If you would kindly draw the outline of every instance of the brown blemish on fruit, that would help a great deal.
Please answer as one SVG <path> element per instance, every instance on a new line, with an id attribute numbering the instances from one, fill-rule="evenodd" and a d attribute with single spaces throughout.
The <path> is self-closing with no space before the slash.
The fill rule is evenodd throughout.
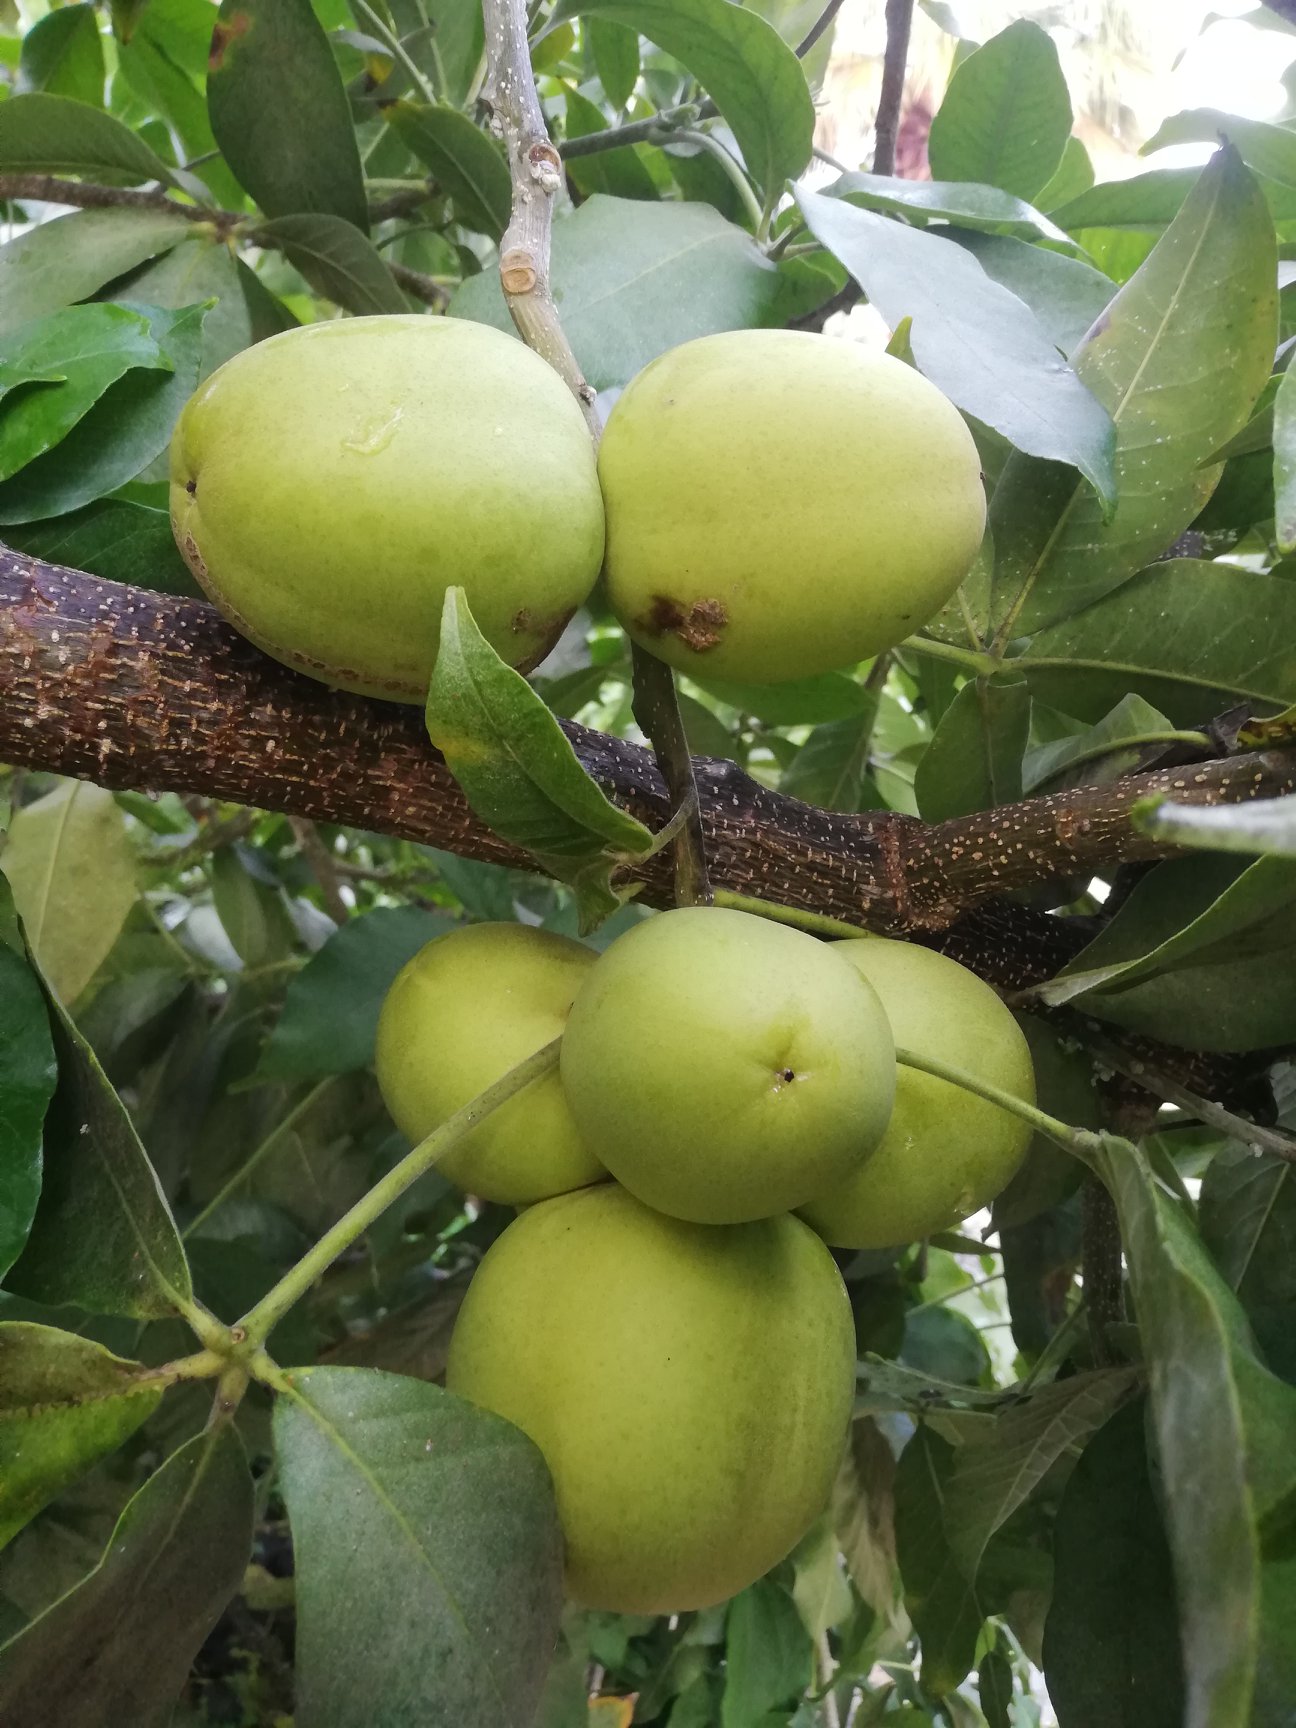
<path id="1" fill-rule="evenodd" d="M 516 669 L 525 675 L 536 668 L 553 649 L 575 612 L 574 608 L 565 611 L 548 620 L 536 618 L 529 609 L 524 607 L 514 614 L 510 626 L 512 632 L 517 635 L 538 636 L 537 647 L 523 661 L 516 663 Z"/>
<path id="2" fill-rule="evenodd" d="M 647 616 L 639 620 L 640 626 L 646 633 L 656 636 L 667 634 L 675 635 L 684 646 L 698 653 L 705 653 L 719 644 L 728 621 L 727 611 L 720 600 L 709 598 L 696 601 L 686 610 L 675 600 L 665 595 L 656 595 Z"/>
<path id="3" fill-rule="evenodd" d="M 192 479 L 185 483 L 185 490 L 191 496 L 196 495 L 197 489 L 197 481 Z"/>
<path id="4" fill-rule="evenodd" d="M 229 43 L 246 34 L 251 27 L 251 19 L 247 13 L 234 13 L 227 21 L 217 23 L 213 29 L 209 53 L 208 70 L 212 72 L 219 70 Z"/>
<path id="5" fill-rule="evenodd" d="M 207 567 L 192 533 L 186 530 L 179 544 L 179 548 L 191 572 L 207 592 L 211 593 L 207 580 L 208 573 Z"/>

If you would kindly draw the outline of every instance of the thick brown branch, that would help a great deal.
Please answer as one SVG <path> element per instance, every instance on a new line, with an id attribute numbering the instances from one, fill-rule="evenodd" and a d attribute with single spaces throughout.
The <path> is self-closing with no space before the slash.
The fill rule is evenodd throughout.
<path id="1" fill-rule="evenodd" d="M 0 759 L 125 787 L 185 790 L 408 838 L 525 868 L 528 859 L 479 824 L 426 738 L 419 710 L 340 694 L 286 670 L 243 641 L 209 605 L 112 583 L 0 549 Z M 697 758 L 701 817 L 715 886 L 813 910 L 876 930 L 917 935 L 947 948 L 1005 987 L 1046 976 L 1086 939 L 1084 920 L 1050 918 L 1001 899 L 1003 891 L 1171 851 L 1133 829 L 1129 806 L 1150 791 L 1171 789 L 1181 801 L 1212 804 L 1296 790 L 1296 751 L 1273 751 L 1185 769 L 1165 769 L 930 826 L 893 812 L 846 815 L 815 809 L 758 786 L 728 762 Z M 575 725 L 567 726 L 578 756 L 611 797 L 656 828 L 669 816 L 669 797 L 648 751 Z M 669 860 L 659 856 L 644 870 L 652 899 L 669 899 Z"/>

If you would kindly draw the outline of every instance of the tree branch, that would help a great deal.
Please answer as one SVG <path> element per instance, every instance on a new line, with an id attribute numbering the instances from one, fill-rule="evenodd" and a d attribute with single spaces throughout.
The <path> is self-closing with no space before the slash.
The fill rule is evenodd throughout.
<path id="1" fill-rule="evenodd" d="M 875 145 L 872 167 L 873 174 L 890 175 L 894 172 L 895 150 L 902 102 L 914 0 L 886 0 L 886 43 L 879 103 L 875 121 Z"/>

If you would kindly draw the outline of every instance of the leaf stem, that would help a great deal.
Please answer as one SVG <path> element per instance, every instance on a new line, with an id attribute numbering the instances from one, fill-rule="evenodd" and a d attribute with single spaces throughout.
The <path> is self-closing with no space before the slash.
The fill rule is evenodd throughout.
<path id="1" fill-rule="evenodd" d="M 989 654 L 970 648 L 964 648 L 956 644 L 941 642 L 925 636 L 910 636 L 900 645 L 903 649 L 959 666 L 971 674 L 987 675 L 1004 670 L 1004 662 Z"/>
<path id="2" fill-rule="evenodd" d="M 923 1072 L 946 1081 L 1005 1110 L 1086 1162 L 1100 1143 L 1100 1136 L 1065 1124 L 1017 1096 L 956 1066 L 902 1047 L 896 1047 L 896 1060 L 899 1065 Z"/>
<path id="3" fill-rule="evenodd" d="M 247 1346 L 258 1346 L 335 1259 L 360 1236 L 425 1172 L 433 1167 L 488 1115 L 557 1066 L 561 1040 L 556 1039 L 517 1065 L 432 1132 L 338 1220 L 284 1277 L 232 1329 Z"/>
<path id="4" fill-rule="evenodd" d="M 188 1224 L 181 1233 L 183 1241 L 188 1241 L 215 1212 L 241 1187 L 337 1079 L 337 1075 L 328 1075 L 311 1088 L 270 1131 L 247 1159 L 222 1186 L 217 1193 Z"/>
<path id="5" fill-rule="evenodd" d="M 210 1349 L 204 1349 L 195 1353 L 144 1371 L 136 1377 L 138 1384 L 149 1387 L 156 1386 L 166 1387 L 183 1381 L 218 1377 L 229 1365 L 229 1355 Z"/>

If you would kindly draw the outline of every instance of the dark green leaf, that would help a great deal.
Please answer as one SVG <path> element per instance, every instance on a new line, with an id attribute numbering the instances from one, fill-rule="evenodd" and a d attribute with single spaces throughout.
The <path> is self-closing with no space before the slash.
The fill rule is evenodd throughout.
<path id="1" fill-rule="evenodd" d="M 786 1721 L 786 1711 L 796 1703 L 813 1679 L 814 1647 L 791 1596 L 771 1580 L 764 1578 L 738 1595 L 730 1605 L 726 1622 L 725 1683 L 721 1707 L 721 1728 L 754 1728 L 765 1723 L 769 1712 L 779 1711 L 778 1721 Z"/>
<path id="2" fill-rule="evenodd" d="M 161 1389 L 141 1382 L 142 1368 L 73 1333 L 41 1325 L 17 1322 L 0 1325 L 0 1548 L 68 1484 L 117 1447 L 146 1420 L 161 1399 Z"/>
<path id="3" fill-rule="evenodd" d="M 0 104 L 0 172 L 30 171 L 80 175 L 130 184 L 159 179 L 169 185 L 193 186 L 190 178 L 170 168 L 128 127 L 110 115 L 69 97 L 41 92 L 15 96 Z"/>
<path id="4" fill-rule="evenodd" d="M 598 193 L 621 198 L 656 201 L 659 195 L 657 184 L 647 164 L 647 146 L 600 150 L 591 155 L 573 157 L 565 162 L 565 172 L 581 193 L 587 196 Z M 572 139 L 607 129 L 608 122 L 600 108 L 574 88 L 564 89 L 565 137 Z M 678 159 L 672 150 L 668 159 L 673 163 Z M 621 30 L 623 26 L 605 25 L 610 29 Z M 741 210 L 736 210 L 735 219 L 741 218 Z M 732 183 L 726 182 L 732 192 Z"/>
<path id="5" fill-rule="evenodd" d="M 257 233 L 280 248 L 316 291 L 359 316 L 408 312 L 409 306 L 375 247 L 360 230 L 343 218 L 329 214 L 287 215 L 262 225 Z"/>
<path id="6" fill-rule="evenodd" d="M 264 1047 L 258 1070 L 262 1078 L 308 1078 L 367 1067 L 372 1060 L 378 1018 L 383 1000 L 398 971 L 425 944 L 454 925 L 450 916 L 426 912 L 415 906 L 378 908 L 341 926 L 288 985 L 281 1014 Z"/>
<path id="7" fill-rule="evenodd" d="M 193 1292 L 181 1241 L 155 1174 L 126 1110 L 84 1039 L 53 997 L 47 996 L 60 1079 L 46 1121 L 44 1185 L 27 1245 L 8 1276 L 8 1287 L 18 1294 L 51 1306 L 72 1302 L 92 1312 L 148 1318 L 169 1317 Z"/>
<path id="8" fill-rule="evenodd" d="M 1259 1156 L 1242 1144 L 1226 1145 L 1210 1163 L 1201 1187 L 1199 1214 L 1202 1237 L 1223 1277 L 1237 1294 L 1270 1366 L 1287 1381 L 1296 1381 L 1296 1165 L 1271 1155 Z"/>
<path id="9" fill-rule="evenodd" d="M 108 497 L 64 516 L 7 527 L 4 538 L 7 545 L 41 558 L 114 581 L 134 584 L 159 592 L 202 598 L 201 592 L 175 546 L 168 512 Z"/>
<path id="10" fill-rule="evenodd" d="M 801 173 L 810 160 L 815 113 L 802 66 L 774 29 L 755 13 L 725 0 L 561 0 L 550 15 L 550 25 L 572 16 L 608 19 L 643 34 L 687 68 L 710 94 L 734 133 L 750 173 L 770 197 L 779 192 L 784 181 Z"/>
<path id="11" fill-rule="evenodd" d="M 28 1235 L 40 1193 L 42 1165 L 42 1124 L 58 1077 L 44 996 L 20 949 L 9 944 L 17 941 L 11 895 L 6 880 L 0 875 L 0 1281 L 16 1259 Z"/>
<path id="12" fill-rule="evenodd" d="M 1117 288 L 1104 274 L 1081 260 L 1003 235 L 964 233 L 959 243 L 972 253 L 988 276 L 1015 294 L 1030 307 L 1043 329 L 1065 354 L 1073 353 L 1110 301 Z"/>
<path id="13" fill-rule="evenodd" d="M 251 1551 L 253 1487 L 241 1441 L 233 1428 L 223 1427 L 189 1440 L 151 1477 L 128 1504 L 95 1571 L 0 1650 L 0 1720 L 32 1728 L 166 1728 L 195 1656 L 241 1581 Z"/>
<path id="14" fill-rule="evenodd" d="M 780 791 L 820 807 L 850 812 L 885 808 L 885 803 L 869 771 L 877 698 L 861 716 L 818 725 L 781 776 Z"/>
<path id="15" fill-rule="evenodd" d="M 920 1425 L 901 1455 L 895 1482 L 895 1532 L 907 1610 L 922 1643 L 922 1676 L 924 1688 L 938 1696 L 961 1684 L 972 1664 L 985 1611 L 976 1591 L 957 1565 L 944 1532 L 944 1502 L 946 1485 L 957 1461 L 958 1449 L 926 1425 Z"/>
<path id="16" fill-rule="evenodd" d="M 1021 17 L 958 64 L 930 128 L 929 152 L 933 177 L 985 183 L 1029 200 L 1045 186 L 1059 167 L 1072 125 L 1071 103 L 1054 41 L 1038 24 Z"/>
<path id="17" fill-rule="evenodd" d="M 21 468 L 58 444 L 109 388 L 132 369 L 169 371 L 174 366 L 145 313 L 123 305 L 70 306 L 10 332 L 0 343 L 0 482 L 9 478 Z"/>
<path id="18" fill-rule="evenodd" d="M 1192 194 L 1143 267 L 1118 294 L 1074 357 L 1076 370 L 1116 421 L 1118 510 L 1105 521 L 1097 501 L 1062 469 L 1011 457 L 992 496 L 991 525 L 996 557 L 991 594 L 991 622 L 1001 642 L 1041 629 L 1093 603 L 1163 551 L 1198 513 L 1218 480 L 1218 471 L 1199 465 L 1244 424 L 1270 372 L 1277 331 L 1276 257 L 1272 223 L 1255 182 L 1232 151 L 1222 151 L 1203 172 Z"/>
<path id="19" fill-rule="evenodd" d="M 1296 637 L 1296 586 L 1280 577 L 1260 574 L 1231 565 L 1180 559 L 1156 563 L 1095 604 L 1036 635 L 1013 664 L 1026 673 L 1036 699 L 1077 718 L 1096 722 L 1133 690 L 1178 726 L 1193 726 L 1237 701 L 1282 708 L 1296 701 L 1296 671 L 1286 645 Z"/>
<path id="20" fill-rule="evenodd" d="M 314 1728 L 371 1728 L 379 1707 L 384 1728 L 422 1728 L 431 1722 L 478 1728 L 531 1721 L 557 1634 L 561 1604 L 560 1543 L 551 1485 L 539 1452 L 521 1433 L 497 1417 L 420 1381 L 364 1369 L 316 1369 L 290 1375 L 291 1390 L 277 1400 L 274 1420 L 279 1476 L 293 1529 L 296 1575 L 298 1712 Z"/>
<path id="21" fill-rule="evenodd" d="M 432 743 L 441 751 L 475 812 L 495 833 L 532 853 L 547 871 L 589 896 L 588 911 L 610 912 L 619 903 L 607 880 L 618 858 L 640 856 L 651 844 L 651 834 L 641 823 L 611 803 L 579 763 L 557 720 L 522 676 L 504 663 L 477 629 L 461 588 L 447 590 L 438 654 L 427 698 L 427 726 Z"/>
<path id="22" fill-rule="evenodd" d="M 1085 1051 L 1060 1038 L 1050 1025 L 1030 1015 L 1017 1017 L 1030 1047 L 1039 1107 L 1054 1118 L 1074 1126 L 1093 1129 L 1102 1125 L 1092 1061 Z M 1082 1164 L 1042 1134 L 1035 1134 L 1021 1168 L 993 1202 L 992 1221 L 1001 1232 L 1029 1222 L 1065 1201 L 1078 1188 L 1084 1173 Z"/>
<path id="23" fill-rule="evenodd" d="M 455 108 L 403 100 L 384 109 L 385 117 L 405 145 L 428 167 L 443 192 L 453 198 L 457 220 L 498 240 L 509 222 L 511 195 L 510 176 L 503 154 L 495 141 Z"/>
<path id="24" fill-rule="evenodd" d="M 938 1302 L 913 1308 L 906 1314 L 900 1362 L 936 1379 L 976 1387 L 986 1379 L 990 1367 L 988 1351 L 981 1333 L 965 1315 Z"/>
<path id="25" fill-rule="evenodd" d="M 639 39 L 637 30 L 604 17 L 591 17 L 584 29 L 599 80 L 610 103 L 617 109 L 624 109 L 633 93 L 639 75 L 640 63 Z"/>
<path id="26" fill-rule="evenodd" d="M 587 379 L 597 390 L 622 385 L 657 355 L 691 338 L 724 330 L 762 326 L 777 322 L 782 286 L 779 274 L 749 235 L 706 205 L 685 203 L 647 204 L 595 195 L 575 212 L 554 222 L 552 276 L 561 321 Z M 495 270 L 465 280 L 453 299 L 452 313 L 512 329 Z"/>
<path id="27" fill-rule="evenodd" d="M 1291 795 L 1248 803 L 1215 807 L 1179 805 L 1173 799 L 1157 800 L 1134 812 L 1135 820 L 1145 832 L 1178 845 L 1211 851 L 1255 854 L 1296 860 L 1296 796 Z"/>
<path id="28" fill-rule="evenodd" d="M 1004 237 L 1014 235 L 1023 240 L 1046 239 L 1071 247 L 1065 232 L 1024 201 L 994 186 L 950 181 L 914 181 L 858 172 L 846 173 L 830 187 L 831 194 L 865 208 L 902 214 L 911 220 L 937 219 L 967 232 L 982 231 Z"/>
<path id="29" fill-rule="evenodd" d="M 115 209 L 78 211 L 32 226 L 0 248 L 0 334 L 53 311 L 89 297 L 109 282 L 184 240 L 193 231 L 190 222 L 164 211 Z"/>
<path id="30" fill-rule="evenodd" d="M 1142 1398 L 1116 1413 L 1089 1443 L 1069 1479 L 1058 1515 L 1054 1539 L 1054 1591 L 1045 1630 L 1044 1665 L 1049 1695 L 1063 1728 L 1180 1728 L 1184 1720 L 1184 1688 L 1173 1572 L 1145 1443 L 1145 1402 Z"/>
<path id="31" fill-rule="evenodd" d="M 796 194 L 811 231 L 845 265 L 892 328 L 912 317 L 911 343 L 916 363 L 957 405 L 1030 454 L 1074 465 L 1105 498 L 1114 496 L 1112 423 L 1107 413 L 1061 359 L 1054 344 L 1022 301 L 990 279 L 971 255 L 953 242 L 804 188 Z"/>
<path id="32" fill-rule="evenodd" d="M 927 821 L 939 821 L 1021 799 L 1023 763 L 1029 735 L 1031 702 L 1028 684 L 1020 672 L 1008 671 L 971 680 L 962 687 L 941 719 L 916 771 L 914 788 L 921 816 Z"/>
<path id="33" fill-rule="evenodd" d="M 176 311 L 149 310 L 149 322 L 163 352 L 175 368 L 169 373 L 135 370 L 114 384 L 56 448 L 30 464 L 0 486 L 0 524 L 30 521 L 65 514 L 127 483 L 167 448 L 174 424 L 197 382 L 204 305 Z M 7 105 L 0 103 L 0 124 Z"/>
<path id="34" fill-rule="evenodd" d="M 235 176 L 267 216 L 331 215 L 367 232 L 367 209 L 360 158 L 346 93 L 326 34 L 308 0 L 223 0 L 213 29 L 207 99 L 212 132 Z"/>
<path id="35" fill-rule="evenodd" d="M 1014 1692 L 1012 1666 L 998 1648 L 985 1654 L 978 1666 L 977 1675 L 978 1700 L 988 1728 L 1012 1728 L 1011 1708 Z"/>
<path id="36" fill-rule="evenodd" d="M 33 25 L 23 40 L 19 69 L 19 89 L 24 92 L 43 91 L 99 107 L 103 106 L 105 70 L 95 7 L 89 4 L 72 4 L 50 12 Z"/>

